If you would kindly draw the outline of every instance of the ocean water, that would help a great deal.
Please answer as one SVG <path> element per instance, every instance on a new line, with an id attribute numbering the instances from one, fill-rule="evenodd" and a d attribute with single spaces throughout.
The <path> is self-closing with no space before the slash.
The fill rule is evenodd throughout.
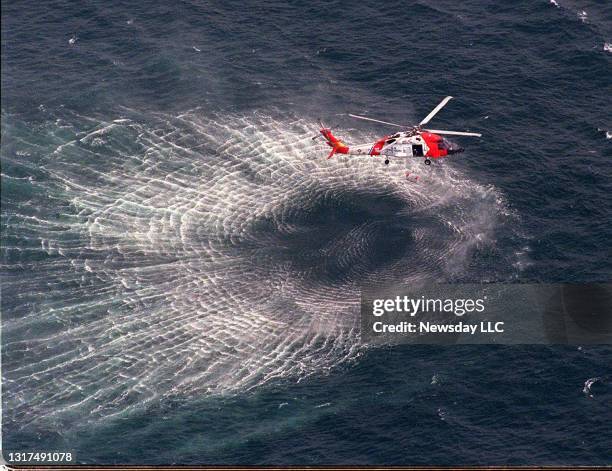
<path id="1" fill-rule="evenodd" d="M 359 342 L 359 288 L 362 283 L 399 278 L 421 282 L 609 282 L 612 268 L 612 11 L 610 2 L 555 0 L 504 2 L 483 1 L 343 2 L 42 2 L 2 2 L 2 442 L 4 451 L 73 451 L 79 463 L 123 464 L 610 464 L 612 425 L 611 346 L 419 346 L 369 347 Z M 405 179 L 405 163 L 339 156 L 329 160 L 322 142 L 312 140 L 320 117 L 349 143 L 368 142 L 390 131 L 385 126 L 352 121 L 346 113 L 365 114 L 394 122 L 418 123 L 446 94 L 455 97 L 432 122 L 432 127 L 483 132 L 483 139 L 457 138 L 467 151 L 427 167 L 417 161 L 407 164 L 419 182 Z"/>

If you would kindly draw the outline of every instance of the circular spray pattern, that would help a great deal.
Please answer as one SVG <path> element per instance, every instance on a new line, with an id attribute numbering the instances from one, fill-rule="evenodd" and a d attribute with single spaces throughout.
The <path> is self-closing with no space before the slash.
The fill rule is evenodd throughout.
<path id="1" fill-rule="evenodd" d="M 371 157 L 325 159 L 322 147 L 312 142 L 313 126 L 307 119 L 276 119 L 265 115 L 205 117 L 200 109 L 177 116 L 148 116 L 146 120 L 130 109 L 121 118 L 107 123 L 81 116 L 58 117 L 47 126 L 52 146 L 38 144 L 36 134 L 7 146 L 8 179 L 17 178 L 24 154 L 43 168 L 44 177 L 24 182 L 38 198 L 35 212 L 21 199 L 10 207 L 5 228 L 5 299 L 4 349 L 5 412 L 10 419 L 24 424 L 42 418 L 85 417 L 91 419 L 122 414 L 158 398 L 242 391 L 279 378 L 297 379 L 325 371 L 359 354 L 358 333 L 359 285 L 373 279 L 441 280 L 461 276 L 478 246 L 494 246 L 494 230 L 508 215 L 498 191 L 472 182 L 448 165 L 431 167 L 422 183 L 406 182 L 403 164 L 385 166 Z"/>

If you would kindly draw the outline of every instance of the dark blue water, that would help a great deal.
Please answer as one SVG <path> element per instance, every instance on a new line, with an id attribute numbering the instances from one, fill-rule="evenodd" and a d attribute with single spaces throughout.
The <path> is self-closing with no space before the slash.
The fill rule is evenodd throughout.
<path id="1" fill-rule="evenodd" d="M 608 2 L 543 0 L 518 2 L 408 2 L 366 5 L 269 2 L 2 2 L 2 285 L 3 447 L 5 451 L 72 450 L 81 463 L 330 464 L 609 464 L 612 415 L 610 346 L 418 347 L 369 348 L 358 342 L 359 285 L 373 280 L 582 282 L 609 281 L 612 270 L 612 8 Z M 312 140 L 319 116 L 349 143 L 369 142 L 389 129 L 350 120 L 345 113 L 365 114 L 394 122 L 418 122 L 447 94 L 455 97 L 432 122 L 436 128 L 483 132 L 483 139 L 459 138 L 467 152 L 427 168 L 415 160 L 407 168 L 421 177 L 418 183 L 405 179 L 405 163 L 342 157 L 326 161 L 323 145 Z"/>

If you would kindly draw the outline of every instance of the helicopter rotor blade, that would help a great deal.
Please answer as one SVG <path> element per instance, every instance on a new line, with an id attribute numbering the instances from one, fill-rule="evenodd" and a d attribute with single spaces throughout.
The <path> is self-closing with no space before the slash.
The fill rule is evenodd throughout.
<path id="1" fill-rule="evenodd" d="M 351 114 L 349 112 L 348 116 L 358 119 L 370 121 L 388 125 L 403 128 L 405 128 L 409 126 L 401 125 L 396 123 L 392 123 L 375 119 L 357 115 Z"/>
<path id="2" fill-rule="evenodd" d="M 428 129 L 424 129 L 424 131 L 436 134 L 447 135 L 457 135 L 466 136 L 481 137 L 482 135 L 483 134 L 477 133 L 466 132 L 452 131 L 440 130 Z"/>
<path id="3" fill-rule="evenodd" d="M 418 124 L 420 125 L 424 125 L 428 123 L 453 97 L 451 96 L 447 96 Z"/>

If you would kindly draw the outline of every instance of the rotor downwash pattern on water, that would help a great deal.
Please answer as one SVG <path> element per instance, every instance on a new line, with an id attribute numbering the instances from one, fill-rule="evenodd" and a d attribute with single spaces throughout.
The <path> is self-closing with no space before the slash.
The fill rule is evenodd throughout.
<path id="1" fill-rule="evenodd" d="M 3 190 L 14 196 L 4 204 L 3 246 L 4 282 L 3 310 L 5 418 L 24 424 L 37 420 L 94 419 L 122 414 L 162 398 L 235 392 L 284 378 L 295 382 L 311 374 L 321 374 L 360 353 L 358 325 L 359 285 L 370 280 L 401 279 L 420 281 L 460 278 L 468 271 L 476 250 L 504 258 L 495 245 L 495 229 L 511 216 L 497 190 L 474 183 L 449 166 L 430 170 L 427 185 L 408 184 L 402 175 L 372 158 L 324 161 L 312 140 L 312 119 L 276 119 L 265 115 L 204 117 L 204 111 L 194 110 L 178 116 L 144 116 L 127 109 L 124 116 L 111 122 L 75 115 L 55 116 L 37 129 L 21 128 L 19 122 L 7 119 L 3 160 Z M 17 129 L 29 138 L 11 139 Z"/>

